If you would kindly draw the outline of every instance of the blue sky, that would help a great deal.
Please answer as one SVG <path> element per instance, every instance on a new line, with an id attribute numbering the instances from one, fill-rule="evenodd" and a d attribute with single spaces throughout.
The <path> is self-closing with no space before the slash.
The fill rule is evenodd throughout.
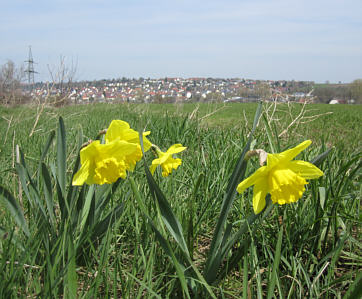
<path id="1" fill-rule="evenodd" d="M 233 77 L 278 80 L 309 80 L 319 82 L 349 82 L 362 77 L 362 0 L 299 0 L 272 0 L 174 1 L 146 1 L 57 0 L 53 1 L 5 0 L 1 3 L 0 18 L 0 65 L 9 59 L 20 65 L 27 57 L 30 44 L 38 73 L 35 77 L 36 81 L 50 80 L 49 69 L 57 70 L 61 56 L 65 57 L 66 65 L 77 64 L 76 80 L 129 77 L 217 77 L 229 78 Z"/>

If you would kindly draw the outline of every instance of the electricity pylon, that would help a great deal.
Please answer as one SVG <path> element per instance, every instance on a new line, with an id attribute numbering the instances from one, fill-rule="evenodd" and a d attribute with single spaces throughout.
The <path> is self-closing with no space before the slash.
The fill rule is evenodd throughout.
<path id="1" fill-rule="evenodd" d="M 29 86 L 32 86 L 34 83 L 34 74 L 37 73 L 39 73 L 34 70 L 34 61 L 32 55 L 31 46 L 29 46 L 29 56 L 27 61 L 25 61 L 27 64 L 27 70 L 26 68 L 25 73 L 27 73 L 28 77 L 28 82 Z"/>

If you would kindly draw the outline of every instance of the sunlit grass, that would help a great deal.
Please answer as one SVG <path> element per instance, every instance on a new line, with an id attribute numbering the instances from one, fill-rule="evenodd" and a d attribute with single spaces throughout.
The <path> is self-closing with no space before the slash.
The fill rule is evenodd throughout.
<path id="1" fill-rule="evenodd" d="M 59 238 L 67 245 L 54 252 L 48 252 L 41 235 L 48 233 L 42 229 L 24 193 L 19 193 L 19 181 L 13 169 L 16 163 L 16 144 L 20 146 L 31 174 L 37 169 L 42 149 L 51 131 L 57 128 L 59 115 L 64 119 L 67 137 L 67 183 L 76 160 L 79 130 L 83 132 L 82 142 L 95 138 L 99 130 L 107 128 L 112 119 L 121 119 L 130 123 L 133 128 L 151 130 L 150 140 L 165 150 L 172 144 L 181 143 L 189 148 L 182 155 L 183 165 L 167 179 L 156 179 L 181 223 L 195 263 L 201 269 L 210 244 L 223 197 L 231 174 L 248 136 L 256 108 L 256 104 L 118 105 L 101 104 L 44 110 L 31 137 L 37 110 L 29 107 L 1 108 L 0 130 L 2 134 L 0 140 L 0 185 L 7 188 L 23 208 L 31 236 L 26 240 L 2 204 L 0 212 L 1 243 L 0 280 L 0 297 L 35 295 L 45 297 L 76 293 L 79 297 L 168 298 L 183 297 L 182 288 L 174 267 L 158 243 L 153 232 L 146 223 L 132 193 L 129 179 L 121 181 L 104 213 L 123 203 L 120 219 L 95 246 L 87 248 L 86 260 L 74 262 L 66 235 L 67 229 Z M 231 298 L 263 297 L 267 294 L 275 256 L 280 253 L 280 261 L 275 278 L 275 297 L 295 298 L 336 297 L 343 295 L 357 278 L 361 265 L 360 221 L 361 175 L 360 147 L 362 110 L 360 106 L 347 106 L 309 105 L 307 116 L 321 115 L 309 123 L 307 118 L 290 127 L 286 133 L 277 138 L 299 113 L 302 106 L 298 104 L 290 108 L 286 105 L 277 105 L 269 133 L 275 146 L 283 151 L 308 138 L 314 142 L 303 155 L 304 160 L 309 161 L 328 148 L 333 148 L 321 167 L 326 175 L 317 181 L 311 181 L 303 198 L 296 204 L 274 208 L 266 221 L 255 231 L 247 257 L 217 286 L 211 286 L 215 294 Z M 236 197 L 229 218 L 235 230 L 252 210 L 252 191 Z M 152 217 L 157 217 L 154 211 L 154 203 L 149 194 L 142 165 L 138 165 L 132 177 Z M 253 147 L 272 151 L 264 124 L 260 122 Z M 52 146 L 44 161 L 48 164 L 56 162 L 56 146 Z M 258 166 L 258 161 L 250 161 L 246 175 L 253 173 Z M 278 233 L 283 230 L 280 252 L 277 249 Z M 21 244 L 24 250 L 15 244 Z"/>

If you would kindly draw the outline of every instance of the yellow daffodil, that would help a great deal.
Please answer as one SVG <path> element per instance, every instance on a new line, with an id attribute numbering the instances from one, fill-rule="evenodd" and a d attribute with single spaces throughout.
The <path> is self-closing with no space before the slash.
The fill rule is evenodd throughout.
<path id="1" fill-rule="evenodd" d="M 323 173 L 319 168 L 308 162 L 297 160 L 291 160 L 310 145 L 312 141 L 308 140 L 303 142 L 294 148 L 288 150 L 278 154 L 267 154 L 267 165 L 259 168 L 255 173 L 240 183 L 237 187 L 237 191 L 241 193 L 247 188 L 254 185 L 253 194 L 253 208 L 256 215 L 264 209 L 266 203 L 265 198 L 268 193 L 270 193 L 273 203 L 283 204 L 295 202 L 300 198 L 305 190 L 305 186 L 307 183 L 306 179 L 315 179 L 323 175 Z"/>
<path id="2" fill-rule="evenodd" d="M 126 157 L 125 162 L 127 165 L 127 169 L 133 171 L 136 164 L 142 157 L 142 151 L 140 146 L 139 133 L 131 128 L 127 122 L 120 120 L 113 120 L 110 125 L 106 132 L 105 137 L 106 144 L 112 142 L 116 140 L 121 140 L 138 145 L 136 153 L 134 153 L 130 156 Z M 151 133 L 148 131 L 143 133 L 143 146 L 145 152 L 149 150 L 152 144 L 146 137 Z"/>
<path id="3" fill-rule="evenodd" d="M 180 144 L 175 144 L 170 147 L 166 152 L 163 152 L 157 148 L 156 149 L 159 158 L 153 160 L 151 165 L 150 168 L 151 173 L 153 174 L 158 165 L 161 165 L 162 171 L 162 176 L 165 177 L 172 173 L 172 169 L 176 169 L 182 164 L 182 160 L 178 158 L 176 160 L 172 155 L 183 151 L 188 147 L 184 147 Z"/>
<path id="4" fill-rule="evenodd" d="M 123 140 L 132 143 L 140 144 L 139 137 L 139 133 L 136 131 L 130 128 L 130 126 L 127 122 L 120 120 L 113 120 L 110 125 L 106 132 L 105 137 L 106 143 L 111 142 L 118 139 L 119 140 Z M 150 131 L 148 131 L 143 133 L 143 142 L 144 150 L 145 152 L 149 150 L 152 144 L 151 143 L 146 137 L 150 134 Z"/>
<path id="5" fill-rule="evenodd" d="M 142 158 L 142 152 L 139 137 L 139 133 L 131 128 L 127 122 L 120 120 L 113 120 L 106 132 L 105 137 L 105 144 L 102 144 L 98 141 L 93 142 L 80 151 L 80 157 L 81 167 L 74 176 L 73 181 L 73 185 L 81 185 L 85 183 L 90 184 L 109 184 L 114 182 L 119 178 L 126 178 L 126 170 L 133 171 L 137 162 Z M 145 151 L 149 150 L 151 143 L 146 137 L 150 132 L 143 133 L 143 142 Z"/>
<path id="6" fill-rule="evenodd" d="M 120 177 L 124 179 L 126 176 L 126 170 L 129 170 L 129 166 L 126 159 L 136 159 L 138 156 L 138 145 L 136 144 L 120 140 L 116 140 L 106 144 L 101 144 L 98 140 L 83 148 L 80 152 L 80 157 L 81 167 L 74 176 L 73 181 L 73 185 L 82 185 L 85 183 L 90 184 L 110 184 L 116 181 Z"/>

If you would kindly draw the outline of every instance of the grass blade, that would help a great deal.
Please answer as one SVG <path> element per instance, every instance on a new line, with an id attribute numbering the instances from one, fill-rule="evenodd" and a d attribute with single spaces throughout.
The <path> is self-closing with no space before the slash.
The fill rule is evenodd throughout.
<path id="1" fill-rule="evenodd" d="M 136 200 L 144 215 L 155 234 L 158 241 L 165 252 L 169 257 L 172 261 L 175 268 L 182 287 L 187 297 L 187 298 L 191 298 L 188 289 L 184 272 L 185 268 L 182 264 L 176 257 L 168 241 L 164 238 L 162 234 L 157 228 L 152 219 L 148 214 L 146 208 L 138 190 L 137 186 L 132 178 L 130 178 L 131 187 L 135 196 Z M 143 150 L 143 143 L 142 148 Z"/>
<path id="2" fill-rule="evenodd" d="M 98 222 L 97 223 L 94 227 L 92 231 L 91 240 L 101 239 L 107 231 L 108 228 L 113 227 L 113 224 L 118 221 L 123 212 L 124 208 L 124 203 L 121 203 L 110 212 L 108 214 L 104 219 Z"/>
<path id="3" fill-rule="evenodd" d="M 243 299 L 247 299 L 248 297 L 248 258 L 247 254 L 244 255 L 243 268 Z"/>
<path id="4" fill-rule="evenodd" d="M 265 113 L 263 116 L 264 125 L 266 130 L 266 133 L 268 140 L 271 151 L 271 153 L 276 153 L 276 146 L 275 146 L 273 137 L 271 129 L 266 117 Z"/>
<path id="5" fill-rule="evenodd" d="M 162 219 L 165 223 L 166 227 L 172 236 L 176 241 L 184 253 L 189 257 L 189 253 L 187 245 L 183 235 L 182 227 L 179 221 L 173 212 L 170 205 L 165 197 L 163 193 L 155 181 L 147 166 L 144 156 L 143 143 L 142 137 L 140 137 L 140 141 L 143 154 L 144 167 L 146 174 L 147 181 L 152 195 L 155 200 L 157 200 L 158 205 L 161 213 Z M 142 132 L 140 132 L 139 136 L 142 136 Z"/>
<path id="6" fill-rule="evenodd" d="M 29 236 L 30 234 L 24 215 L 20 207 L 13 196 L 12 195 L 9 191 L 0 185 L 0 198 L 2 199 L 10 213 L 16 222 L 26 235 Z"/>
<path id="7" fill-rule="evenodd" d="M 204 274 L 205 278 L 208 283 L 212 283 L 216 278 L 217 273 L 221 262 L 220 257 L 220 253 L 219 251 L 221 246 L 225 224 L 236 193 L 236 188 L 238 184 L 243 178 L 245 174 L 246 170 L 247 161 L 244 159 L 247 152 L 250 148 L 251 141 L 260 117 L 262 110 L 262 103 L 260 102 L 256 111 L 253 124 L 252 130 L 248 138 L 248 141 L 230 178 L 226 193 L 223 201 L 219 218 L 214 232 L 213 237 L 211 244 L 210 249 L 206 263 Z"/>
<path id="8" fill-rule="evenodd" d="M 359 271 L 354 281 L 349 287 L 346 293 L 343 298 L 344 299 L 348 299 L 361 298 L 362 294 L 362 271 Z"/>
<path id="9" fill-rule="evenodd" d="M 34 208 L 38 208 L 41 212 L 42 214 L 43 220 L 46 224 L 48 222 L 48 218 L 45 211 L 40 199 L 39 191 L 30 177 L 28 172 L 26 168 L 21 164 L 16 164 L 16 170 L 18 174 L 21 184 L 22 187 L 30 203 Z M 28 180 L 29 184 L 26 184 Z"/>
<path id="10" fill-rule="evenodd" d="M 41 174 L 43 179 L 44 185 L 44 195 L 47 207 L 48 213 L 53 227 L 53 229 L 56 222 L 54 213 L 54 209 L 52 191 L 51 177 L 45 164 L 43 162 L 41 165 Z"/>
<path id="11" fill-rule="evenodd" d="M 42 165 L 43 162 L 48 152 L 53 140 L 55 136 L 55 131 L 51 131 L 50 135 L 49 135 L 44 147 L 43 148 L 39 162 L 38 171 L 38 182 L 39 180 L 39 176 L 41 171 Z"/>
<path id="12" fill-rule="evenodd" d="M 330 148 L 328 149 L 324 152 L 316 157 L 309 162 L 317 166 L 321 165 L 324 160 L 325 160 L 332 149 L 333 148 Z"/>
<path id="13" fill-rule="evenodd" d="M 91 185 L 86 196 L 85 202 L 82 210 L 81 219 L 80 217 L 81 221 L 79 231 L 82 232 L 86 223 L 88 219 L 88 216 L 90 212 L 91 206 L 92 201 L 94 201 L 95 185 Z"/>
<path id="14" fill-rule="evenodd" d="M 77 298 L 77 279 L 76 266 L 75 251 L 73 241 L 70 236 L 69 234 L 68 237 L 68 253 L 67 251 L 68 257 L 67 274 L 66 279 L 67 277 L 67 288 L 66 297 L 71 298 Z"/>
<path id="15" fill-rule="evenodd" d="M 57 173 L 59 185 L 63 195 L 63 198 L 65 198 L 66 175 L 66 135 L 64 123 L 62 117 L 59 117 L 59 124 L 57 132 Z"/>
<path id="16" fill-rule="evenodd" d="M 283 232 L 283 227 L 282 225 L 279 229 L 278 239 L 277 241 L 276 250 L 275 252 L 273 266 L 270 278 L 269 280 L 267 298 L 270 299 L 274 294 L 274 290 L 277 279 L 277 274 L 279 266 L 281 253 L 281 248 Z"/>

